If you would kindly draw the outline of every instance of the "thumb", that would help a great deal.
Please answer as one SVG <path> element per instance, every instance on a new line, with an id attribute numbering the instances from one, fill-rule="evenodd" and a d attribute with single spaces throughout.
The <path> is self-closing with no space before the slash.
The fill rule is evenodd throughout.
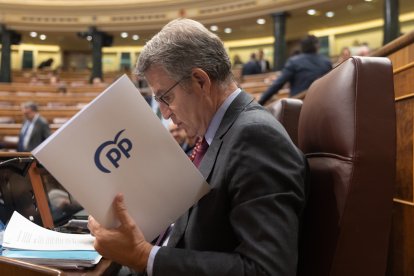
<path id="1" fill-rule="evenodd" d="M 125 203 L 123 194 L 119 193 L 119 195 L 118 193 L 114 199 L 113 204 L 113 206 L 115 215 L 119 220 L 121 224 L 121 225 L 134 223 L 133 219 L 132 219 L 127 210 Z"/>

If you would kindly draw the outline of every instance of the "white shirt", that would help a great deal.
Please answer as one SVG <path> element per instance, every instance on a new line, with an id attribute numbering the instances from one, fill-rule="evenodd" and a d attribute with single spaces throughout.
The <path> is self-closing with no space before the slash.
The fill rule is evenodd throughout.
<path id="1" fill-rule="evenodd" d="M 25 129 L 28 128 L 26 133 L 24 137 L 23 138 L 23 148 L 26 149 L 28 145 L 31 135 L 33 131 L 34 125 L 38 118 L 39 118 L 39 114 L 36 114 L 32 120 L 33 121 L 26 120 L 26 121 L 24 125 L 21 132 L 23 133 L 27 130 Z"/>

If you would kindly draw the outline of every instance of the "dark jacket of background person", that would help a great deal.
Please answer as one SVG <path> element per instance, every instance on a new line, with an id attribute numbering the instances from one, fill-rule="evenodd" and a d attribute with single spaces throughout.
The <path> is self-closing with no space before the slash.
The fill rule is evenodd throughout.
<path id="1" fill-rule="evenodd" d="M 50 129 L 48 123 L 45 118 L 44 118 L 40 116 L 39 117 L 34 124 L 34 126 L 31 134 L 29 140 L 27 147 L 25 148 L 17 149 L 20 151 L 30 151 L 32 150 L 44 141 L 50 134 Z"/>
<path id="2" fill-rule="evenodd" d="M 256 60 L 256 56 L 254 53 L 251 56 L 251 58 L 248 62 L 243 65 L 242 71 L 242 75 L 248 75 L 257 74 L 261 73 L 261 67 L 257 59 Z"/>
<path id="3" fill-rule="evenodd" d="M 38 65 L 38 69 L 42 69 L 46 68 L 51 67 L 54 61 L 54 59 L 52 58 L 50 58 L 42 62 Z"/>
<path id="4" fill-rule="evenodd" d="M 37 105 L 31 102 L 29 102 L 24 104 L 23 111 L 25 118 L 26 118 L 23 124 L 23 126 L 20 132 L 19 137 L 17 148 L 18 151 L 23 152 L 27 151 L 27 152 L 31 151 L 35 148 L 50 136 L 50 129 L 47 120 L 38 113 L 38 109 Z M 30 124 L 34 124 L 32 130 L 29 134 L 29 132 L 25 130 L 30 128 Z M 29 135 L 27 145 L 24 145 L 24 138 Z"/>
<path id="5" fill-rule="evenodd" d="M 258 102 L 263 105 L 288 82 L 290 83 L 290 95 L 291 97 L 309 88 L 310 85 L 317 79 L 332 69 L 332 65 L 329 59 L 324 56 L 317 53 L 317 38 L 313 36 L 309 36 L 302 41 L 302 54 L 296 55 L 288 59 L 280 75 L 273 83 L 263 94 Z"/>

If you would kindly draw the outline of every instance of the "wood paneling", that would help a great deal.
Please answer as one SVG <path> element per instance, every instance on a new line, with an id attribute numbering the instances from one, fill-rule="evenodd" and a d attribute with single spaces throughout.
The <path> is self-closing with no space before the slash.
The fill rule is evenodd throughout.
<path id="1" fill-rule="evenodd" d="M 406 47 L 401 49 L 397 52 L 395 52 L 389 55 L 388 58 L 392 61 L 394 69 L 397 69 L 401 67 L 414 60 L 414 45 L 407 45 Z"/>
<path id="2" fill-rule="evenodd" d="M 414 63 L 410 63 L 409 66 L 402 67 L 402 70 L 393 70 L 395 71 L 394 78 L 394 82 L 395 96 L 396 98 L 411 94 L 414 94 Z"/>
<path id="3" fill-rule="evenodd" d="M 413 202 L 413 134 L 414 98 L 405 98 L 407 99 L 400 100 L 396 102 L 397 140 L 397 171 L 395 193 L 395 198 L 406 201 Z"/>
<path id="4" fill-rule="evenodd" d="M 75 114 L 81 110 L 80 108 L 72 107 L 63 107 L 61 108 L 48 108 L 40 109 L 40 113 L 43 117 L 47 119 L 49 123 L 53 123 L 53 119 L 58 118 L 68 118 L 68 119 L 75 115 Z M 22 123 L 23 121 L 23 115 L 21 110 L 13 107 L 14 108 L 4 108 L 0 109 L 0 117 L 10 117 L 14 119 L 15 123 Z"/>
<path id="5" fill-rule="evenodd" d="M 393 207 L 393 221 L 391 230 L 389 255 L 387 269 L 387 276 L 410 276 L 414 275 L 414 225 L 413 206 L 396 202 Z"/>
<path id="6" fill-rule="evenodd" d="M 35 102 L 39 105 L 44 106 L 52 103 L 69 105 L 84 104 L 91 102 L 98 94 L 86 95 L 82 94 L 78 94 L 74 95 L 14 95 L 16 96 L 10 95 L 0 95 L 0 102 L 4 103 L 8 103 L 12 105 L 19 105 L 26 102 L 31 101 Z"/>
<path id="7" fill-rule="evenodd" d="M 395 193 L 393 211 L 393 220 L 390 238 L 390 242 L 387 266 L 387 276 L 410 276 L 414 275 L 414 206 L 413 189 L 414 180 L 413 165 L 414 154 L 413 150 L 414 146 L 414 59 L 414 31 L 399 38 L 380 49 L 373 54 L 375 56 L 383 56 L 387 57 L 392 61 L 394 69 L 394 83 L 396 100 L 397 140 L 397 159 L 396 163 L 397 169 Z"/>

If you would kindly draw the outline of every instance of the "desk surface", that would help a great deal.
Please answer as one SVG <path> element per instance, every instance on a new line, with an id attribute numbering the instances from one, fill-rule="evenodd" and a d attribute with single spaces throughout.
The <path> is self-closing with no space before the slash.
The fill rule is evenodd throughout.
<path id="1" fill-rule="evenodd" d="M 120 270 L 121 266 L 109 260 L 103 259 L 93 268 L 86 269 L 82 270 L 61 270 L 48 267 L 44 266 L 41 266 L 5 257 L 0 256 L 0 275 L 22 275 L 26 276 L 37 275 L 65 275 L 72 276 L 83 275 L 87 276 L 98 275 L 116 275 L 119 270 Z"/>
<path id="2" fill-rule="evenodd" d="M 116 273 L 120 270 L 121 266 L 111 261 L 106 259 L 102 259 L 93 269 L 77 270 L 63 270 L 63 275 L 68 275 L 72 276 L 79 275 L 91 275 L 89 276 L 96 275 L 116 275 Z"/>

